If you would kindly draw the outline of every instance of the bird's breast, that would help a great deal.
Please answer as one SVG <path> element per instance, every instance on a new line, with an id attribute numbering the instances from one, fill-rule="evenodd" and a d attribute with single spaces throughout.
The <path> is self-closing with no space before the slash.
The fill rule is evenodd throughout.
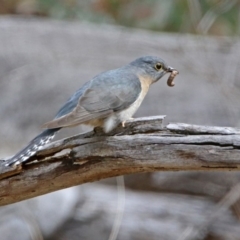
<path id="1" fill-rule="evenodd" d="M 133 116 L 140 106 L 143 100 L 147 93 L 147 90 L 149 89 L 142 88 L 141 92 L 135 102 L 128 107 L 127 109 L 123 110 L 122 111 L 118 113 L 119 115 L 120 120 L 121 118 L 121 122 L 127 120 Z"/>

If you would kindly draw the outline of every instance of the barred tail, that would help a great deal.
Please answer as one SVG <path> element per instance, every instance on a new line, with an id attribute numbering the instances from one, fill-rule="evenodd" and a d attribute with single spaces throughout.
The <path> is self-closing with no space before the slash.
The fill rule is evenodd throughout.
<path id="1" fill-rule="evenodd" d="M 51 140 L 54 138 L 56 132 L 60 130 L 60 128 L 56 128 L 52 129 L 49 129 L 45 130 L 40 134 L 33 139 L 25 148 L 20 151 L 15 155 L 9 159 L 6 160 L 6 166 L 9 166 L 14 164 L 17 165 L 26 161 L 38 151 L 46 144 Z"/>

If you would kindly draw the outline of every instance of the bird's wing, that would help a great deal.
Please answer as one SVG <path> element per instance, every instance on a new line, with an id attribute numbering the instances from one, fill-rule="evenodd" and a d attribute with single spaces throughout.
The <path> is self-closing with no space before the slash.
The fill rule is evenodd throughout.
<path id="1" fill-rule="evenodd" d="M 64 105 L 59 112 L 68 112 L 65 115 L 57 114 L 57 117 L 53 120 L 43 125 L 44 128 L 54 128 L 74 126 L 95 119 L 99 119 L 104 118 L 108 116 L 114 112 L 123 110 L 127 108 L 136 101 L 141 91 L 141 84 L 137 76 L 132 74 L 123 74 L 110 71 L 104 74 L 98 76 L 93 79 L 88 85 L 79 97 L 77 101 L 73 98 L 68 101 L 65 106 L 73 105 L 70 101 L 75 101 L 76 103 L 74 108 L 72 107 L 71 111 L 65 109 Z M 81 90 L 77 92 L 81 92 Z"/>

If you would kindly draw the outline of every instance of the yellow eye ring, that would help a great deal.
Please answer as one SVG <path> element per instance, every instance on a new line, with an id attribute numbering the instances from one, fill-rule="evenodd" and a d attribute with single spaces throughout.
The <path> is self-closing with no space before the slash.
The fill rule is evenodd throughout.
<path id="1" fill-rule="evenodd" d="M 155 66 L 155 69 L 158 71 L 162 69 L 162 64 L 161 63 L 157 63 Z"/>

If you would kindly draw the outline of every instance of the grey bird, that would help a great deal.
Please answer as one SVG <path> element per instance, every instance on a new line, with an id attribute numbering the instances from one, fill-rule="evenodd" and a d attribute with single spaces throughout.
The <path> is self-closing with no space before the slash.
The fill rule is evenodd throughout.
<path id="1" fill-rule="evenodd" d="M 26 161 L 52 139 L 56 133 L 62 128 L 71 127 L 82 124 L 90 125 L 94 127 L 101 126 L 106 133 L 111 131 L 120 124 L 132 117 L 139 107 L 148 91 L 151 84 L 156 82 L 160 79 L 167 73 L 171 73 L 174 69 L 166 64 L 161 58 L 152 56 L 146 56 L 137 59 L 126 65 L 119 68 L 101 73 L 87 82 L 76 92 L 72 96 L 60 109 L 53 120 L 43 125 L 44 131 L 33 139 L 27 146 L 15 155 L 6 161 L 6 165 L 17 165 Z"/>

